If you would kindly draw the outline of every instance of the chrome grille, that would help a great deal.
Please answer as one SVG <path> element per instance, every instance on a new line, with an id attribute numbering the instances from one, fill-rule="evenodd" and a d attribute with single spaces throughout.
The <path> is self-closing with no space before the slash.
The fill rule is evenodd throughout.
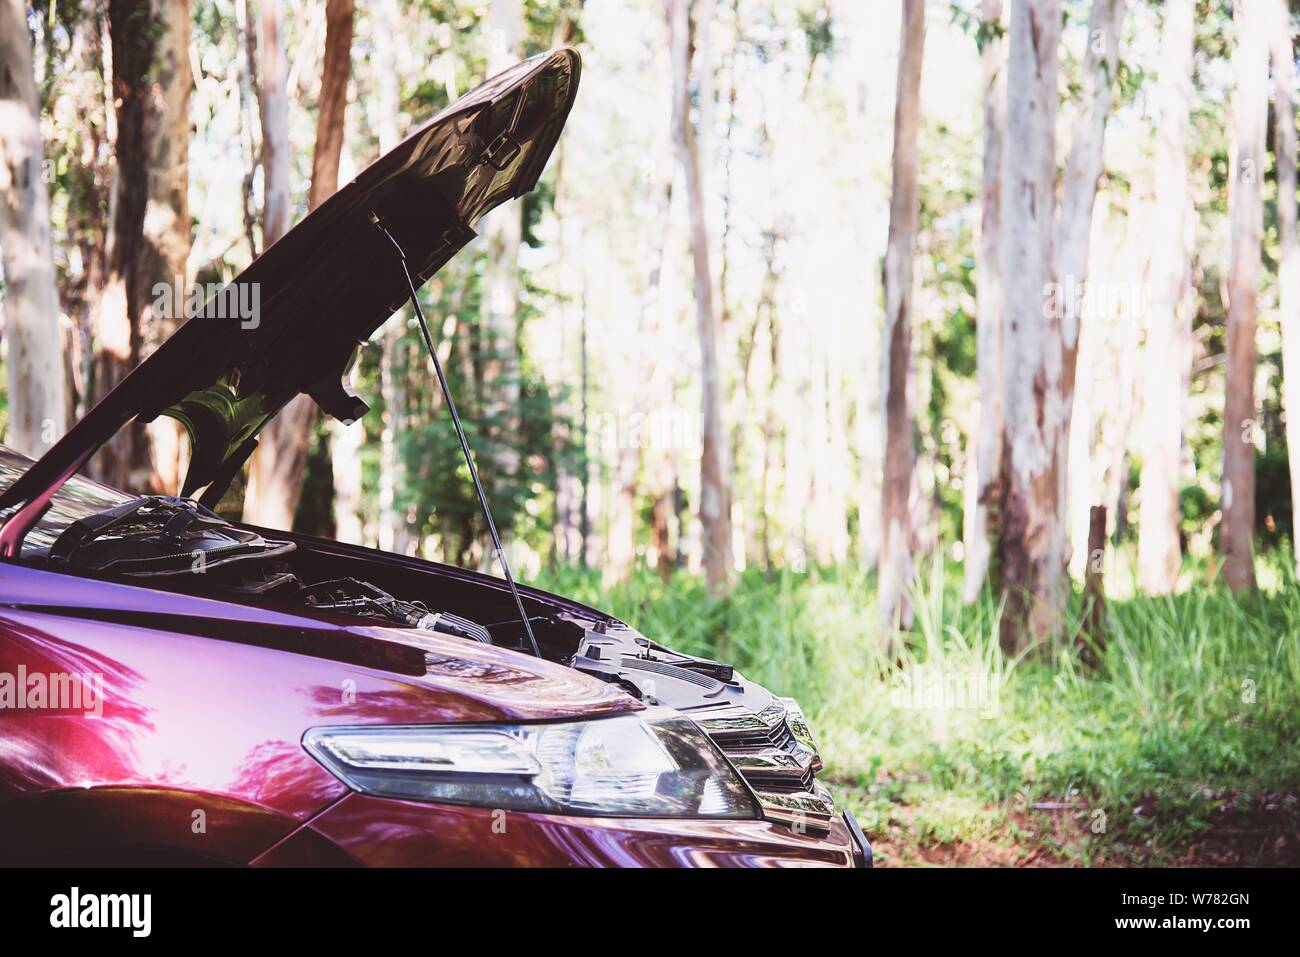
<path id="1" fill-rule="evenodd" d="M 813 831 L 827 831 L 835 809 L 830 794 L 814 777 L 822 765 L 802 711 L 791 699 L 777 699 L 757 713 L 736 704 L 693 712 L 692 716 L 719 746 L 754 790 L 767 817 Z"/>
<path id="2" fill-rule="evenodd" d="M 813 772 L 809 769 L 801 774 L 798 778 L 788 778 L 778 774 L 766 775 L 760 772 L 751 772 L 745 775 L 747 779 L 756 790 L 778 793 L 790 793 L 811 792 L 815 779 Z"/>
<path id="3" fill-rule="evenodd" d="M 795 739 L 786 723 L 782 722 L 769 729 L 748 733 L 743 732 L 725 736 L 726 749 L 730 752 L 773 747 L 784 749 L 793 743 Z"/>

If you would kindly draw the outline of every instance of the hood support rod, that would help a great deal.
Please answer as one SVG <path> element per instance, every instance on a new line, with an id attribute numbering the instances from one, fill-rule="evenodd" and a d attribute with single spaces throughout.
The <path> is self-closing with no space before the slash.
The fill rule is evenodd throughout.
<path id="1" fill-rule="evenodd" d="M 433 342 L 428 324 L 419 302 L 415 283 L 409 270 L 404 252 L 393 236 L 373 213 L 372 220 L 392 244 L 397 253 L 409 291 L 411 304 L 418 319 L 425 345 L 432 361 L 480 503 L 481 509 L 492 538 L 497 556 L 534 654 L 538 658 L 542 657 L 527 614 L 524 608 L 503 547 L 459 417 L 447 379 Z"/>

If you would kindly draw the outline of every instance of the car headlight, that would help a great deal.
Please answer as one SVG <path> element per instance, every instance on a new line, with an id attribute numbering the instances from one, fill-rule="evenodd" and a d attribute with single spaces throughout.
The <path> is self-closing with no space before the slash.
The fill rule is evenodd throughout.
<path id="1" fill-rule="evenodd" d="M 654 817 L 757 818 L 762 816 L 751 791 L 708 737 L 692 721 L 668 709 L 652 708 L 639 713 L 579 722 L 525 724 L 331 727 L 310 729 L 302 741 L 309 752 L 352 789 L 365 793 L 390 798 L 552 813 Z"/>

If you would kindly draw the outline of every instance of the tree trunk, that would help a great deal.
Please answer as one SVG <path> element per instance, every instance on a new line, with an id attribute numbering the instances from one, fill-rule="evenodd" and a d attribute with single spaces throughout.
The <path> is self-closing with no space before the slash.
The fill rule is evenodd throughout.
<path id="1" fill-rule="evenodd" d="M 1063 438 L 1059 451 L 1066 492 L 1064 509 L 1067 530 L 1071 503 L 1079 510 L 1077 522 L 1086 527 L 1092 504 L 1078 479 L 1085 463 L 1075 463 L 1075 483 L 1071 484 L 1070 441 L 1074 411 L 1083 302 L 1088 283 L 1090 243 L 1097 186 L 1103 170 L 1105 127 L 1113 99 L 1112 86 L 1116 71 L 1123 6 L 1122 0 L 1094 0 L 1090 14 L 1079 111 L 1072 125 L 1072 140 L 1063 178 L 1056 250 L 1054 300 L 1061 321 Z M 1091 418 L 1086 396 L 1083 402 L 1085 421 Z M 1070 551 L 1067 531 L 1064 558 L 1069 563 Z M 1074 543 L 1086 551 L 1086 540 Z"/>
<path id="2" fill-rule="evenodd" d="M 378 542 L 381 549 L 406 554 L 410 539 L 405 518 L 398 506 L 405 469 L 396 438 L 404 431 L 406 416 L 406 370 L 404 358 L 405 306 L 385 324 L 380 376 L 384 411 L 381 445 Z M 373 39 L 375 50 L 377 97 L 375 130 L 381 155 L 390 150 L 400 141 L 397 117 L 400 108 L 400 93 L 397 73 L 392 67 L 395 61 L 394 39 L 399 28 L 399 10 L 396 0 L 378 0 L 372 11 Z"/>
<path id="3" fill-rule="evenodd" d="M 579 505 L 579 534 L 581 565 L 584 569 L 591 564 L 595 538 L 591 534 L 591 515 L 592 483 L 591 450 L 589 422 L 590 394 L 590 378 L 588 338 L 588 315 L 587 278 L 585 268 L 581 271 L 582 279 L 579 320 L 579 376 L 580 404 L 579 417 L 580 481 L 581 493 Z"/>
<path id="4" fill-rule="evenodd" d="M 111 95 L 115 117 L 113 152 L 115 167 L 109 205 L 109 222 L 105 254 L 106 276 L 96 316 L 93 398 L 97 401 L 114 389 L 139 361 L 141 346 L 141 273 L 144 224 L 149 195 L 148 76 L 154 61 L 156 26 L 149 0 L 108 0 L 108 15 L 112 66 Z M 152 482 L 152 469 L 145 431 L 133 425 L 119 431 L 102 448 L 90 468 L 95 477 L 124 489 L 143 489 Z"/>
<path id="5" fill-rule="evenodd" d="M 111 68 L 111 55 L 107 52 L 108 34 L 99 0 L 80 0 L 73 34 L 71 68 L 78 73 L 69 96 L 68 105 L 80 121 L 76 166 L 85 185 L 74 202 L 80 209 L 99 212 L 109 195 L 111 186 L 111 99 L 104 94 L 112 88 L 106 78 Z M 107 221 L 103 215 L 90 215 L 74 226 L 71 222 L 65 242 L 82 259 L 80 273 L 55 282 L 71 327 L 63 352 L 68 385 L 67 422 L 72 423 L 88 411 L 93 383 L 94 343 L 94 317 L 103 286 Z"/>
<path id="6" fill-rule="evenodd" d="M 257 31 L 250 8 L 251 0 L 237 0 L 234 12 L 238 41 L 236 50 L 241 142 L 245 163 L 245 169 L 241 184 L 241 211 L 245 239 L 248 245 L 250 258 L 256 258 L 259 250 L 256 235 L 256 215 L 254 207 L 253 193 L 258 154 L 255 144 L 253 128 L 253 109 L 258 100 L 259 81 L 257 75 Z"/>
<path id="7" fill-rule="evenodd" d="M 519 323 L 519 278 L 518 255 L 522 237 L 523 202 L 506 204 L 488 214 L 483 221 L 483 238 L 487 252 L 481 309 L 483 353 L 484 421 L 491 424 L 496 475 L 488 475 L 488 481 L 502 482 L 519 472 L 519 456 L 514 444 L 519 431 L 520 404 Z M 506 69 L 523 57 L 524 18 L 523 0 L 490 0 L 485 23 L 488 43 L 488 76 Z"/>
<path id="8" fill-rule="evenodd" d="M 191 19 L 189 0 L 156 0 L 155 61 L 149 77 L 147 135 L 147 210 L 144 220 L 138 295 L 141 306 L 141 360 L 146 357 L 173 333 L 183 318 L 174 308 L 155 309 L 160 292 L 173 291 L 172 304 L 185 301 L 187 293 L 187 265 L 191 244 L 191 226 L 188 202 L 188 154 L 190 139 L 189 105 L 192 82 L 189 53 Z M 151 488 L 162 494 L 178 495 L 188 455 L 183 428 L 173 417 L 161 416 L 147 425 L 152 462 Z"/>
<path id="9" fill-rule="evenodd" d="M 672 504 L 672 492 L 670 487 L 656 494 L 651 506 L 651 536 L 656 555 L 656 569 L 661 579 L 666 582 L 670 580 L 674 565 L 674 555 L 671 538 Z"/>
<path id="10" fill-rule="evenodd" d="M 288 62 L 284 42 L 283 14 L 280 0 L 259 0 L 258 10 L 259 20 L 257 87 L 262 136 L 261 155 L 263 170 L 263 250 L 287 232 L 290 217 L 291 159 L 288 135 Z"/>
<path id="11" fill-rule="evenodd" d="M 1223 551 L 1225 580 L 1234 592 L 1254 589 L 1253 538 L 1255 515 L 1255 437 L 1258 430 L 1253 389 L 1256 366 L 1256 323 L 1261 255 L 1262 211 L 1261 184 L 1264 162 L 1270 17 L 1263 3 L 1238 3 L 1233 11 L 1238 33 L 1233 55 L 1236 86 L 1232 105 L 1235 116 L 1233 143 L 1235 153 L 1229 198 L 1231 246 L 1224 414 L 1221 545 Z"/>
<path id="12" fill-rule="evenodd" d="M 347 105 L 347 89 L 351 73 L 351 51 L 355 14 L 355 0 L 326 0 L 326 33 L 311 180 L 309 192 L 309 211 L 315 210 L 337 190 L 340 159 L 343 145 L 345 112 Z"/>
<path id="13" fill-rule="evenodd" d="M 1105 644 L 1105 624 L 1106 618 L 1104 581 L 1107 516 L 1106 506 L 1090 506 L 1085 578 L 1083 626 L 1076 646 L 1081 661 L 1094 668 L 1098 663 Z"/>
<path id="14" fill-rule="evenodd" d="M 1027 636 L 1040 640 L 1058 633 L 1066 597 L 1064 498 L 1064 416 L 1061 377 L 1063 350 L 1060 319 L 1044 302 L 1053 278 L 1055 158 L 1055 127 L 1057 107 L 1057 62 L 1060 19 L 1060 0 L 1030 0 L 1013 4 L 1010 15 L 1003 206 L 1004 332 L 1004 424 L 1001 473 L 1003 485 L 998 520 L 998 564 L 1006 599 L 1001 642 L 1008 654 L 1018 651 Z"/>
<path id="15" fill-rule="evenodd" d="M 977 383 L 979 399 L 974 451 L 968 450 L 965 495 L 964 601 L 971 602 L 978 598 L 988 574 L 996 516 L 990 516 L 990 504 L 999 500 L 1002 423 L 1002 201 L 1002 148 L 1006 93 L 1006 45 L 1002 29 L 1002 0 L 983 0 L 982 13 L 984 28 L 981 52 L 983 84 L 983 160 L 977 292 Z"/>
<path id="16" fill-rule="evenodd" d="M 722 386 L 720 373 L 705 203 L 691 116 L 690 78 L 692 53 L 691 0 L 665 0 L 671 62 L 674 137 L 684 176 L 690 219 L 690 240 L 694 269 L 694 290 L 701 357 L 700 374 L 702 402 L 702 444 L 699 512 L 703 536 L 703 563 L 709 585 L 716 590 L 727 587 L 732 574 L 729 474 L 727 439 L 722 420 Z"/>
<path id="17" fill-rule="evenodd" d="M 1284 378 L 1282 387 L 1291 486 L 1293 519 L 1292 550 L 1300 569 L 1300 242 L 1297 238 L 1296 173 L 1297 143 L 1293 94 L 1294 66 L 1289 7 L 1285 0 L 1273 0 L 1272 55 L 1275 97 L 1275 147 L 1278 194 L 1279 266 L 1278 271 L 1279 307 L 1282 336 Z"/>
<path id="18" fill-rule="evenodd" d="M 769 304 L 766 313 L 769 352 L 768 357 L 769 379 L 767 394 L 765 398 L 762 431 L 763 446 L 760 485 L 761 516 L 759 538 L 764 567 L 771 570 L 774 566 L 773 536 L 771 526 L 771 515 L 776 494 L 780 432 L 781 399 L 785 391 L 782 377 L 781 330 L 774 302 Z"/>
<path id="19" fill-rule="evenodd" d="M 377 522 L 368 527 L 363 518 L 365 502 L 362 456 L 366 435 L 364 423 L 329 420 L 328 429 L 334 494 L 333 511 L 337 539 L 362 544 L 379 544 L 384 550 L 405 553 L 407 536 L 402 533 L 400 546 L 394 534 L 397 516 L 393 507 L 397 465 L 395 454 L 391 463 L 385 457 L 388 451 L 396 452 L 394 434 L 387 426 L 399 402 L 390 407 L 391 392 L 400 391 L 387 357 L 389 336 L 396 332 L 395 353 L 400 347 L 404 308 L 385 325 L 381 349 L 381 392 L 385 404 L 381 434 L 380 507 Z M 381 155 L 396 145 L 398 138 L 398 65 L 395 55 L 393 39 L 398 33 L 398 12 L 394 0 L 381 0 L 371 6 L 368 17 L 369 37 L 374 49 L 372 78 L 377 92 L 371 126 L 376 134 Z M 357 116 L 354 111 L 345 131 L 345 138 L 355 137 Z M 360 363 L 350 370 L 351 391 L 356 392 Z"/>
<path id="20" fill-rule="evenodd" d="M 245 519 L 251 523 L 272 528 L 291 529 L 298 503 L 312 437 L 319 414 L 316 405 L 306 394 L 299 394 L 263 429 L 251 467 L 245 507 Z M 314 210 L 337 190 L 339 161 L 342 147 L 355 7 L 353 0 L 329 0 L 326 7 L 326 33 L 312 178 L 309 194 L 309 210 Z"/>
<path id="21" fill-rule="evenodd" d="M 1083 91 L 1079 112 L 1072 127 L 1072 138 L 1062 183 L 1054 281 L 1059 284 L 1062 347 L 1062 409 L 1064 416 L 1064 434 L 1068 436 L 1077 362 L 1080 322 L 1080 298 L 1071 293 L 1085 288 L 1094 203 L 1103 165 L 1105 127 L 1113 99 L 1112 88 L 1118 57 L 1123 0 L 1094 0 L 1090 13 L 1088 42 L 1083 71 Z"/>
<path id="22" fill-rule="evenodd" d="M 1144 364 L 1144 408 L 1145 434 L 1140 484 L 1141 492 L 1138 560 L 1140 585 L 1148 594 L 1167 594 L 1175 589 L 1181 564 L 1179 496 L 1183 430 L 1190 373 L 1192 317 L 1188 208 L 1188 168 L 1187 145 L 1192 89 L 1195 0 L 1166 0 L 1158 77 L 1155 97 L 1160 113 L 1156 136 L 1154 183 L 1154 230 L 1160 240 L 1154 244 L 1151 272 L 1150 313 Z"/>
<path id="23" fill-rule="evenodd" d="M 909 504 L 915 456 L 912 416 L 907 391 L 911 351 L 911 313 L 913 285 L 913 259 L 919 209 L 917 140 L 920 105 L 920 86 L 925 28 L 924 0 L 906 0 L 902 14 L 894 131 L 892 191 L 888 242 L 884 265 L 885 313 L 882 358 L 882 391 L 886 417 L 881 522 L 883 532 L 879 571 L 879 606 L 882 628 L 890 632 L 902 625 L 910 628 L 911 609 L 903 594 L 912 574 L 911 535 Z"/>
<path id="24" fill-rule="evenodd" d="M 365 544 L 365 531 L 361 514 L 363 498 L 361 459 L 364 430 L 363 424 L 359 421 L 349 423 L 332 421 L 330 437 L 331 462 L 334 491 L 333 515 L 335 526 L 335 538 L 339 541 L 357 544 Z M 349 377 L 350 391 L 355 393 L 358 370 L 354 365 Z"/>
<path id="25" fill-rule="evenodd" d="M 613 469 L 614 488 L 607 505 L 608 543 L 603 580 L 607 583 L 628 581 L 636 562 L 638 494 L 663 498 L 669 493 L 672 470 L 666 467 L 672 450 L 658 448 L 652 431 L 654 397 L 663 395 L 656 387 L 661 382 L 671 390 L 673 356 L 670 344 L 675 340 L 674 314 L 665 309 L 661 286 L 667 265 L 666 253 L 672 228 L 671 214 L 673 157 L 671 131 L 665 127 L 655 129 L 648 157 L 649 169 L 646 182 L 651 204 L 639 230 L 637 260 L 644 276 L 640 281 L 637 323 L 624 347 L 618 350 L 618 363 L 611 370 L 618 378 L 617 393 L 610 397 L 629 412 L 626 430 L 618 428 L 617 452 Z"/>
<path id="26" fill-rule="evenodd" d="M 884 96 L 876 97 L 876 82 L 885 82 L 877 63 L 896 42 L 891 31 L 882 29 L 874 8 L 866 4 L 850 5 L 851 15 L 842 22 L 847 41 L 854 53 L 856 87 L 850 139 L 855 145 L 850 161 L 857 167 L 858 184 L 857 225 L 853 238 L 861 260 L 862 333 L 846 358 L 853 370 L 854 442 L 857 461 L 855 505 L 857 532 L 855 556 L 862 570 L 878 569 L 881 544 L 880 514 L 883 473 L 884 431 L 881 379 L 883 322 L 876 321 L 882 294 L 884 252 L 887 242 L 889 187 L 875 174 L 878 155 L 877 125 L 892 117 L 893 107 Z M 765 430 L 763 474 L 765 490 L 772 459 Z M 770 538 L 766 523 L 762 526 L 763 553 L 768 561 Z M 767 321 L 776 335 L 776 311 L 773 307 Z M 767 255 L 769 269 L 776 270 L 774 255 Z M 772 367 L 775 376 L 775 354 Z"/>
<path id="27" fill-rule="evenodd" d="M 585 212 L 580 183 L 565 160 L 566 152 L 565 141 L 561 137 L 553 157 L 555 190 L 552 203 L 552 213 L 558 226 L 555 242 L 555 289 L 563 301 L 557 312 L 558 348 L 554 356 L 555 374 L 560 380 L 571 381 L 577 366 L 574 346 L 577 341 L 579 276 L 583 267 L 578 254 L 585 231 Z M 578 510 L 581 495 L 580 482 L 572 453 L 577 443 L 576 410 L 573 391 L 565 389 L 556 405 L 556 417 L 553 423 L 553 446 L 564 453 L 555 458 L 553 471 L 554 521 L 549 560 L 552 568 L 577 564 L 581 561 Z M 569 44 L 576 34 L 577 24 L 569 15 L 557 18 L 550 46 L 557 47 Z"/>
<path id="28" fill-rule="evenodd" d="M 613 465 L 613 482 L 605 508 L 607 519 L 605 556 L 602 565 L 602 583 L 606 587 L 629 581 L 635 558 L 635 513 L 639 459 L 638 450 L 620 441 Z"/>
<path id="29" fill-rule="evenodd" d="M 8 427 L 5 442 L 18 451 L 34 456 L 43 454 L 67 429 L 67 395 L 59 327 L 60 313 L 55 284 L 48 196 L 42 158 L 38 97 L 33 69 L 31 37 L 26 20 L 26 5 L 20 0 L 0 0 L 0 251 L 3 255 L 4 284 L 4 333 L 8 340 Z"/>

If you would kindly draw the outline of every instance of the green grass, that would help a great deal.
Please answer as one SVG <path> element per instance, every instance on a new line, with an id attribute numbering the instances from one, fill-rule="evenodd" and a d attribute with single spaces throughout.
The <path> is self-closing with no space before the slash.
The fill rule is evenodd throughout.
<path id="1" fill-rule="evenodd" d="M 1175 598 L 1128 597 L 1108 605 L 1108 641 L 1098 667 L 1089 672 L 1071 651 L 1040 652 L 1008 661 L 998 647 L 999 608 L 990 594 L 968 607 L 957 599 L 958 576 L 936 563 L 913 589 L 917 620 L 896 666 L 885 654 L 877 631 L 873 578 L 851 570 L 816 570 L 803 574 L 746 572 L 727 598 L 712 598 L 698 579 L 682 573 L 667 583 L 648 573 L 605 591 L 596 575 L 569 570 L 550 574 L 538 584 L 601 607 L 674 648 L 734 662 L 745 676 L 800 700 L 812 721 L 838 798 L 859 816 L 888 861 L 1057 862 L 1297 862 L 1300 841 L 1300 587 L 1280 560 L 1260 577 L 1273 585 L 1259 597 L 1238 601 L 1220 589 L 1197 587 Z"/>

